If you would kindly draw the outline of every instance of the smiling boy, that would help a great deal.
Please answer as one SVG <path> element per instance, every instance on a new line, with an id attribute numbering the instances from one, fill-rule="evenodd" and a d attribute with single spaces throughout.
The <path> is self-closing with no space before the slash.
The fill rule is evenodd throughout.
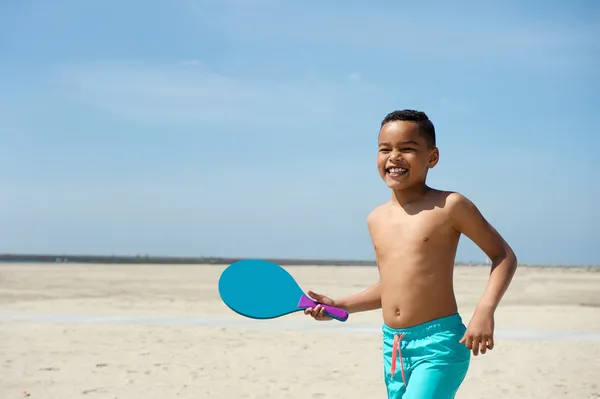
<path id="1" fill-rule="evenodd" d="M 434 126 L 425 113 L 412 110 L 390 112 L 382 121 L 378 141 L 377 165 L 380 175 L 392 192 L 391 200 L 373 210 L 366 220 L 376 255 L 379 277 L 378 282 L 360 293 L 336 300 L 309 290 L 309 295 L 318 302 L 342 308 L 351 313 L 382 309 L 383 327 L 384 378 L 389 399 L 453 399 L 468 370 L 471 350 L 475 356 L 494 348 L 494 313 L 509 285 L 517 267 L 516 256 L 500 234 L 490 225 L 471 201 L 459 193 L 433 189 L 426 184 L 427 172 L 438 163 L 439 157 Z M 453 287 L 453 274 L 456 251 L 461 233 L 471 239 L 492 261 L 490 277 L 467 328 L 459 315 Z M 304 312 L 318 320 L 330 320 L 319 305 Z"/>

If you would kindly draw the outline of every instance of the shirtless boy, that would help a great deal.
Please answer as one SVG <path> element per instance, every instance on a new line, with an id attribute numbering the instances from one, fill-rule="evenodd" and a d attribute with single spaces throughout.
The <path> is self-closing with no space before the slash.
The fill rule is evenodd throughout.
<path id="1" fill-rule="evenodd" d="M 342 308 L 351 313 L 382 309 L 383 327 L 384 378 L 389 399 L 453 399 L 468 370 L 471 351 L 476 356 L 494 348 L 494 312 L 510 283 L 517 267 L 516 256 L 500 234 L 490 225 L 471 201 L 459 193 L 436 190 L 426 185 L 427 172 L 438 163 L 439 153 L 436 143 L 434 126 L 424 113 L 411 110 L 390 112 L 382 121 L 378 141 L 377 167 L 382 178 L 392 192 L 391 200 L 373 210 L 366 220 L 375 251 L 379 274 L 379 281 L 364 291 L 345 298 L 335 299 L 310 291 L 309 295 L 318 302 Z M 472 240 L 492 261 L 491 271 L 488 283 L 467 328 L 458 313 L 453 286 L 453 271 L 457 247 L 461 233 Z M 304 312 L 318 320 L 330 320 L 319 305 Z"/>

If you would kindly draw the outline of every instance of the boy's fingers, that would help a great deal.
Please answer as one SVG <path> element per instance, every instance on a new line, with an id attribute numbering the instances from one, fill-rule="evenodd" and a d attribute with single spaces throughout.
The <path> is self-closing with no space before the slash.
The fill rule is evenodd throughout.
<path id="1" fill-rule="evenodd" d="M 472 339 L 469 335 L 468 337 L 467 335 L 465 345 L 469 350 L 472 349 Z"/>
<path id="2" fill-rule="evenodd" d="M 318 305 L 313 309 L 312 314 L 312 316 L 316 318 L 317 317 L 319 316 L 320 310 L 323 308 L 319 305 Z"/>
<path id="3" fill-rule="evenodd" d="M 480 343 L 479 349 L 481 354 L 485 354 L 487 349 L 487 340 L 484 338 Z"/>
<path id="4" fill-rule="evenodd" d="M 472 344 L 473 344 L 472 348 L 473 352 L 474 355 L 477 356 L 479 352 L 479 337 L 475 337 L 473 340 Z"/>
<path id="5" fill-rule="evenodd" d="M 490 351 L 491 350 L 494 348 L 494 342 L 493 337 L 490 337 L 488 338 L 487 347 Z"/>
<path id="6" fill-rule="evenodd" d="M 459 342 L 460 344 L 464 344 L 466 341 L 466 333 L 465 333 Z"/>
<path id="7" fill-rule="evenodd" d="M 319 315 L 320 319 L 325 319 L 325 309 L 323 308 L 321 308 L 319 312 Z"/>
<path id="8" fill-rule="evenodd" d="M 305 315 L 309 315 L 316 319 L 317 320 L 328 320 L 332 318 L 328 316 L 325 313 L 325 309 L 321 305 L 317 305 L 315 308 L 308 308 L 304 309 L 304 313 Z"/>
<path id="9" fill-rule="evenodd" d="M 309 296 L 318 301 L 320 301 L 323 297 L 323 295 L 316 293 L 310 290 L 307 292 Z"/>

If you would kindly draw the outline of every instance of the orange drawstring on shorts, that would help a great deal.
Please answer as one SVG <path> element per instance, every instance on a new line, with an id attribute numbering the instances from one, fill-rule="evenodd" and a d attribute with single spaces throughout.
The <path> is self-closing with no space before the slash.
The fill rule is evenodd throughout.
<path id="1" fill-rule="evenodd" d="M 401 347 L 400 342 L 404 336 L 404 334 L 399 335 L 395 333 L 394 339 L 392 355 L 391 374 L 393 379 L 395 372 L 397 357 L 397 353 L 400 353 L 400 358 L 402 377 L 403 382 L 406 387 L 404 368 L 402 357 Z"/>

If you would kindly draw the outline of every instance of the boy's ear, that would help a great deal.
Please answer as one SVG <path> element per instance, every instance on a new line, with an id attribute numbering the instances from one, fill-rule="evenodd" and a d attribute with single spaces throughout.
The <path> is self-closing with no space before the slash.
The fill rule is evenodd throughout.
<path id="1" fill-rule="evenodd" d="M 428 164 L 428 167 L 431 168 L 435 167 L 439 160 L 439 149 L 436 147 L 434 147 L 430 152 Z"/>

